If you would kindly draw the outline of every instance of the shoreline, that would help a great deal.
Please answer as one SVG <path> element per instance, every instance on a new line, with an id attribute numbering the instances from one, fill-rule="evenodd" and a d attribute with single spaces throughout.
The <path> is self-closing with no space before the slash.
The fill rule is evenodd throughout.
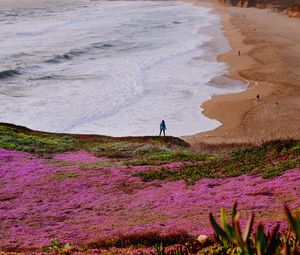
<path id="1" fill-rule="evenodd" d="M 251 143 L 256 144 L 270 140 L 279 139 L 300 138 L 300 117 L 296 117 L 300 112 L 300 95 L 299 90 L 300 78 L 297 73 L 300 69 L 300 33 L 296 29 L 300 24 L 300 19 L 292 19 L 282 14 L 274 13 L 267 9 L 244 8 L 224 6 L 216 1 L 212 2 L 197 0 L 188 2 L 201 6 L 207 6 L 212 8 L 212 12 L 220 17 L 224 36 L 228 39 L 231 50 L 217 57 L 218 61 L 225 62 L 229 67 L 228 73 L 222 76 L 248 83 L 246 90 L 239 93 L 213 96 L 210 100 L 204 102 L 200 107 L 204 109 L 201 113 L 210 118 L 220 121 L 223 125 L 213 130 L 189 136 L 180 137 L 195 147 L 201 147 L 201 144 L 238 143 Z M 273 27 L 274 21 L 279 22 L 279 26 Z M 260 102 L 256 98 L 256 94 L 260 94 Z M 284 65 L 288 62 L 290 66 Z"/>
<path id="2" fill-rule="evenodd" d="M 228 74 L 219 77 L 227 77 L 234 80 L 249 81 L 249 85 L 244 92 L 215 96 L 201 104 L 201 112 L 206 117 L 220 121 L 222 125 L 213 130 L 199 133 L 194 135 L 187 135 L 180 137 L 191 144 L 197 146 L 203 143 L 258 143 L 262 141 L 286 138 L 300 139 L 300 94 L 299 90 L 300 78 L 300 31 L 296 31 L 300 26 L 300 19 L 292 19 L 283 14 L 278 14 L 266 9 L 240 8 L 225 6 L 215 0 L 182 0 L 196 5 L 210 7 L 213 13 L 220 17 L 224 36 L 227 38 L 232 49 L 228 52 L 217 56 L 218 61 L 225 62 L 229 67 Z M 256 101 L 256 94 L 261 94 L 261 102 Z M 5 2 L 10 3 L 8 0 L 2 0 Z M 237 55 L 240 50 L 242 55 Z M 202 129 L 194 129 L 195 132 Z M 275 28 L 272 24 L 276 24 Z"/>
<path id="3" fill-rule="evenodd" d="M 22 69 L 14 68 L 15 58 L 7 57 L 12 67 L 3 67 L 4 75 L 13 78 L 11 82 L 16 87 L 3 86 L 5 95 L 4 102 L 8 110 L 1 113 L 1 121 L 27 126 L 34 129 L 46 131 L 76 133 L 100 133 L 104 135 L 122 136 L 135 135 L 157 135 L 157 120 L 166 119 L 171 135 L 178 136 L 185 134 L 192 135 L 200 131 L 206 131 L 218 127 L 220 123 L 198 114 L 198 105 L 208 99 L 213 92 L 219 90 L 209 85 L 205 88 L 196 88 L 194 84 L 207 84 L 213 77 L 223 74 L 227 66 L 217 62 L 216 55 L 225 52 L 229 47 L 222 44 L 226 40 L 222 33 L 219 19 L 206 8 L 202 10 L 185 3 L 142 2 L 138 4 L 134 2 L 121 2 L 116 4 L 124 14 L 125 6 L 152 6 L 171 15 L 160 15 L 161 19 L 157 20 L 152 18 L 145 22 L 143 18 L 138 21 L 140 27 L 149 26 L 152 21 L 155 33 L 154 39 L 144 38 L 136 38 L 133 34 L 128 37 L 124 33 L 120 38 L 120 42 L 114 42 L 114 35 L 107 35 L 105 41 L 93 38 L 89 39 L 87 31 L 95 26 L 92 19 L 82 23 L 80 19 L 76 25 L 86 33 L 86 39 L 79 35 L 76 46 L 67 43 L 77 32 L 73 25 L 61 29 L 57 27 L 57 31 L 61 33 L 66 49 L 59 45 L 48 46 L 46 42 L 40 45 L 45 53 L 33 54 L 36 65 L 43 67 L 31 72 L 29 57 L 16 54 L 24 67 L 24 77 Z M 90 9 L 100 8 L 96 15 L 101 13 L 100 9 L 110 6 L 108 10 L 116 10 L 114 2 L 91 3 L 82 9 L 80 4 L 73 6 L 82 15 L 86 15 Z M 57 72 L 64 72 L 60 62 L 71 68 L 67 76 L 72 76 L 74 71 L 77 77 L 70 80 L 64 75 L 57 77 L 47 69 L 43 69 L 45 64 L 57 67 Z M 71 11 L 64 5 L 70 0 L 66 0 L 61 3 L 65 8 L 51 9 L 54 15 L 60 18 L 61 13 Z M 80 65 L 85 62 L 89 66 L 91 61 L 97 61 L 91 65 L 97 69 L 90 71 L 78 72 Z M 40 97 L 36 91 L 35 85 L 39 86 L 41 94 L 45 92 L 50 100 L 44 100 L 40 103 L 32 104 L 31 101 L 40 101 Z M 72 85 L 83 79 L 91 79 L 90 75 L 96 76 L 84 87 Z M 211 39 L 213 35 L 218 35 L 217 43 L 213 47 L 207 46 L 208 42 L 207 35 Z M 197 59 L 200 45 L 204 47 L 203 58 L 207 58 L 202 64 Z M 29 37 L 26 32 L 23 39 L 30 40 L 30 43 L 39 46 L 38 37 Z M 119 52 L 120 45 L 127 44 L 128 39 L 132 45 L 132 51 L 127 52 L 126 47 Z M 88 98 L 89 103 L 76 96 L 82 94 L 82 88 L 86 91 L 95 91 L 84 94 Z M 111 63 L 122 66 L 124 62 L 130 64 L 115 70 L 107 67 Z M 53 34 L 49 33 L 45 28 L 42 32 L 42 38 L 52 38 Z M 29 23 L 27 30 L 36 30 L 36 25 Z M 124 26 L 131 26 L 130 22 L 122 24 L 120 20 L 120 30 Z M 77 47 L 80 52 L 81 62 L 77 61 Z M 197 117 L 201 117 L 197 124 L 190 125 Z M 12 53 L 16 51 L 8 43 L 7 47 Z M 49 2 L 43 0 L 38 6 L 42 7 Z M 16 93 L 20 98 L 16 103 L 13 97 Z M 101 60 L 101 54 L 109 54 L 107 58 Z M 199 72 L 203 67 L 203 79 L 199 77 Z M 111 102 L 107 103 L 102 95 L 109 97 Z M 131 8 L 130 13 L 134 9 L 138 10 L 137 14 L 145 12 L 135 8 Z M 20 112 L 27 113 L 18 115 L 18 109 L 15 105 L 21 108 Z M 89 54 L 95 54 L 93 60 L 89 59 Z M 185 73 L 184 77 L 178 73 L 179 69 Z M 135 51 L 139 53 L 137 56 L 129 55 Z M 62 97 L 57 97 L 56 92 L 63 93 Z M 133 30 L 129 29 L 129 33 L 135 33 L 136 25 Z M 207 30 L 203 32 L 203 38 L 198 29 Z M 179 16 L 169 11 L 175 9 Z M 22 86 L 23 82 L 34 86 Z M 213 25 L 207 29 L 206 22 Z M 69 30 L 64 38 L 64 29 Z M 164 27 L 166 23 L 170 24 L 170 28 Z M 106 40 L 110 43 L 107 51 Z M 162 26 L 155 26 L 158 21 Z M 95 65 L 100 60 L 104 63 Z M 59 79 L 59 86 L 54 80 Z M 181 39 L 177 36 L 183 32 Z M 12 37 L 19 36 L 13 32 Z M 47 52 L 47 48 L 51 48 L 51 52 Z M 104 78 L 98 74 L 103 72 Z M 76 0 L 77 3 L 85 0 Z M 14 8 L 16 3 L 11 3 Z M 167 89 L 162 94 L 162 89 Z M 28 15 L 28 21 L 32 20 Z M 93 45 L 87 47 L 87 43 Z M 99 103 L 101 107 L 95 107 Z M 23 94 L 29 95 L 24 98 Z M 190 63 L 194 61 L 195 65 Z"/>

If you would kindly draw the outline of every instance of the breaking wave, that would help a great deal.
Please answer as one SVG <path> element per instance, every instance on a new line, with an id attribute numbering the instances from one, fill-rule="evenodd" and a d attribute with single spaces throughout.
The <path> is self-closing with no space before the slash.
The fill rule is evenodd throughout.
<path id="1" fill-rule="evenodd" d="M 19 70 L 15 69 L 7 69 L 9 70 L 1 71 L 0 74 L 0 79 L 5 79 L 9 78 L 14 77 L 21 74 L 21 72 Z"/>
<path id="2" fill-rule="evenodd" d="M 68 54 L 64 54 L 62 55 L 57 55 L 51 58 L 46 60 L 45 62 L 48 63 L 59 63 L 66 60 L 71 60 L 72 57 Z"/>

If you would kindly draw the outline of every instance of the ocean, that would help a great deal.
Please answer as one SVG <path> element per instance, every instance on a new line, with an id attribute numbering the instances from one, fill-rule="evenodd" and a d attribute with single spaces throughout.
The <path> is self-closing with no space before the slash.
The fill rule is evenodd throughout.
<path id="1" fill-rule="evenodd" d="M 223 78 L 223 84 L 215 86 L 214 80 L 228 72 L 228 65 L 217 61 L 216 56 L 230 49 L 227 40 L 223 35 L 219 17 L 212 13 L 211 9 L 174 1 L 60 1 L 58 5 L 54 0 L 36 4 L 24 4 L 19 6 L 1 5 L 0 1 L 0 122 L 7 122 L 25 126 L 37 130 L 71 133 L 90 133 L 117 136 L 146 135 L 157 135 L 162 118 L 166 121 L 168 135 L 189 135 L 214 129 L 222 124 L 216 120 L 212 120 L 202 115 L 200 105 L 213 95 L 239 92 L 246 87 L 239 82 Z"/>

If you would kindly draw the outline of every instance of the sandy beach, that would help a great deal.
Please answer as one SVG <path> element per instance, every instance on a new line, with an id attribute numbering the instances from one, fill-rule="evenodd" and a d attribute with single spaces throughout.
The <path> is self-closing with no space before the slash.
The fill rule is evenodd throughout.
<path id="1" fill-rule="evenodd" d="M 224 6 L 215 2 L 197 1 L 195 4 L 211 6 L 216 14 L 221 17 L 225 36 L 229 39 L 232 50 L 218 57 L 219 61 L 225 62 L 231 67 L 227 77 L 242 80 L 248 84 L 247 91 L 235 94 L 216 96 L 202 105 L 203 113 L 210 118 L 218 120 L 224 124 L 215 130 L 194 135 L 182 137 L 188 142 L 196 146 L 201 144 L 257 143 L 273 139 L 290 138 L 300 139 L 300 35 L 300 19 L 290 18 L 282 14 L 275 13 L 267 9 L 263 10 L 252 8 L 239 8 Z M 260 96 L 260 100 L 255 99 L 258 93 Z"/>

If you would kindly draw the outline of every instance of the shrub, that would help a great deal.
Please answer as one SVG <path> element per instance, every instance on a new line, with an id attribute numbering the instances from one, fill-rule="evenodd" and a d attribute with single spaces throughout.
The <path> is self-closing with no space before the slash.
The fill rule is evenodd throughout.
<path id="1" fill-rule="evenodd" d="M 147 144 L 138 148 L 134 151 L 134 155 L 137 156 L 144 156 L 153 155 L 151 154 L 159 155 L 161 153 L 170 153 L 170 150 L 165 147 L 157 145 Z"/>

